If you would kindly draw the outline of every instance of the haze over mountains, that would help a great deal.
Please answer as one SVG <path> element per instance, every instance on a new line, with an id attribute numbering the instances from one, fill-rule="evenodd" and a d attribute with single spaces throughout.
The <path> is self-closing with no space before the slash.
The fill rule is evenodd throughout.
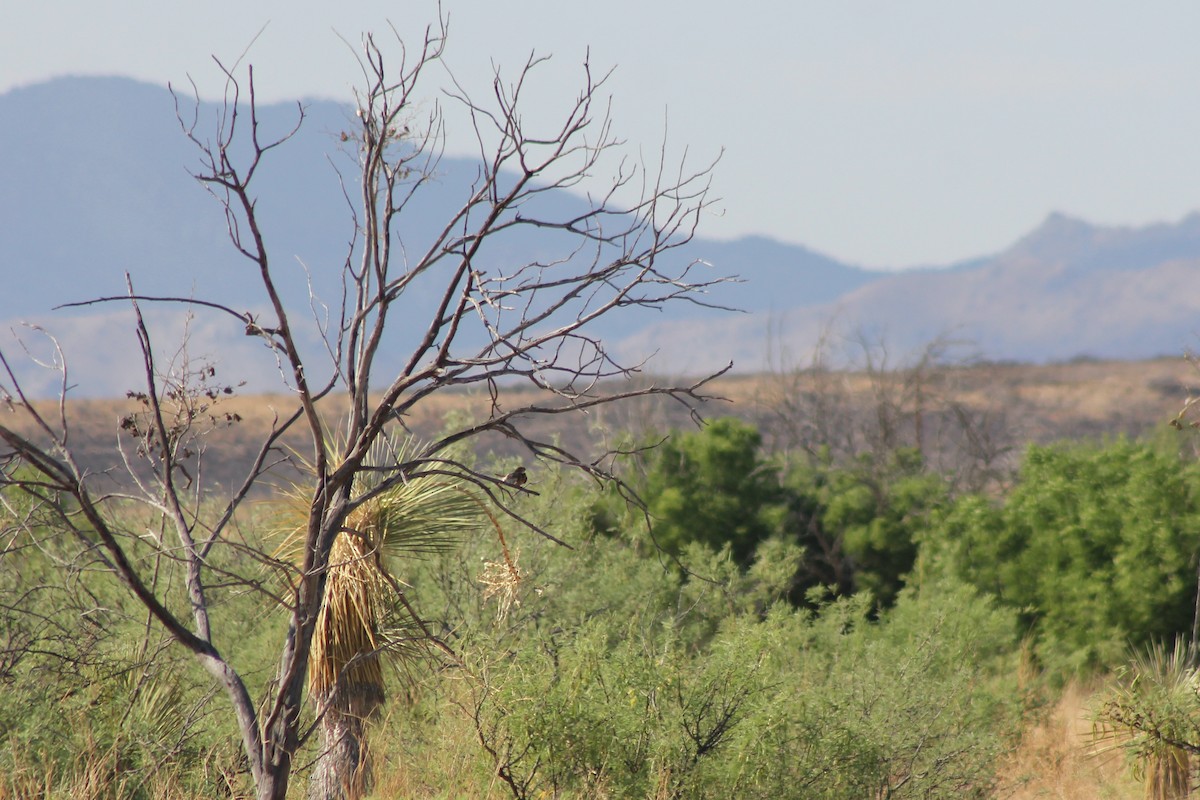
<path id="1" fill-rule="evenodd" d="M 1057 214 L 1003 252 L 955 265 L 894 273 L 866 270 L 802 248 L 755 236 L 727 242 L 696 239 L 682 256 L 712 263 L 711 275 L 739 275 L 743 282 L 716 287 L 709 300 L 746 313 L 719 312 L 685 304 L 608 321 L 600 332 L 624 354 L 656 354 L 651 370 L 678 373 L 717 367 L 732 359 L 740 372 L 763 369 L 770 348 L 803 360 L 824 333 L 886 341 L 892 354 L 915 350 L 936 336 L 952 336 L 986 359 L 1042 362 L 1082 356 L 1129 359 L 1181 353 L 1196 346 L 1200 322 L 1200 214 L 1145 228 L 1105 228 Z M 65 348 L 76 395 L 117 395 L 138 385 L 141 369 L 126 309 L 120 303 L 54 312 L 56 304 L 124 293 L 127 271 L 139 293 L 217 299 L 249 311 L 263 306 L 254 276 L 228 243 L 221 206 L 187 174 L 197 163 L 197 150 L 182 134 L 168 90 L 120 78 L 66 78 L 0 94 L 0 321 L 0 345 L 12 362 L 26 361 L 7 333 L 13 327 L 44 356 L 46 344 L 16 323 L 30 320 L 54 332 Z M 258 203 L 277 268 L 285 269 L 287 301 L 300 309 L 310 306 L 309 289 L 326 304 L 338 301 L 337 273 L 354 229 L 334 164 L 349 163 L 338 137 L 354 117 L 348 106 L 314 101 L 299 134 L 265 163 Z M 278 389 L 271 353 L 228 318 L 198 312 L 190 324 L 189 353 L 217 355 L 225 380 L 247 382 L 247 390 Z M 423 230 L 442 223 L 476 168 L 469 159 L 443 159 L 433 190 L 405 216 L 402 234 L 417 247 Z M 547 240 L 522 234 L 504 240 L 491 258 L 526 261 L 538 258 Z M 296 122 L 295 104 L 260 109 L 265 133 L 283 134 Z M 49 371 L 22 366 L 19 373 L 36 394 L 52 394 L 58 387 Z M 152 309 L 153 323 L 181 335 L 186 315 L 178 306 Z M 198 131 L 211 131 L 217 107 L 201 105 Z M 561 192 L 553 200 L 567 208 L 585 201 Z"/>

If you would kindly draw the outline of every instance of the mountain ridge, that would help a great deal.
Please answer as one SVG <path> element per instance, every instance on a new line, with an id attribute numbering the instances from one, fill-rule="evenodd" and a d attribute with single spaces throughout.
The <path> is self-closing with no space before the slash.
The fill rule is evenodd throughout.
<path id="1" fill-rule="evenodd" d="M 741 372 L 762 369 L 770 352 L 805 354 L 835 331 L 839 339 L 873 338 L 903 353 L 947 334 L 969 340 L 977 352 L 991 359 L 1043 362 L 1079 356 L 1140 358 L 1187 350 L 1194 341 L 1200 307 L 1200 211 L 1175 221 L 1139 227 L 1098 226 L 1057 211 L 1001 252 L 941 266 L 890 272 L 862 268 L 802 246 L 756 235 L 725 241 L 697 238 L 672 256 L 712 264 L 710 275 L 739 276 L 741 282 L 718 285 L 707 300 L 745 313 L 723 313 L 682 303 L 649 313 L 602 321 L 597 330 L 617 351 L 639 360 L 655 352 L 650 371 L 681 373 L 716 368 L 733 359 Z M 233 309 L 253 311 L 265 303 L 254 276 L 229 244 L 221 207 L 188 174 L 199 154 L 183 133 L 172 96 L 165 88 L 118 77 L 57 79 L 0 94 L 0 216 L 0 268 L 18 288 L 0 294 L 0 318 L 8 329 L 25 319 L 56 332 L 72 361 L 75 392 L 92 396 L 122 394 L 137 377 L 117 367 L 133 338 L 122 338 L 122 304 L 52 311 L 63 303 L 124 294 L 126 271 L 138 293 L 225 299 Z M 354 229 L 336 170 L 342 129 L 354 121 L 350 107 L 325 100 L 263 105 L 259 116 L 266 135 L 280 135 L 294 126 L 300 106 L 307 117 L 297 136 L 265 163 L 258 187 L 262 219 L 288 305 L 305 310 L 315 296 L 329 306 L 339 298 L 337 276 Z M 269 352 L 250 348 L 240 329 L 198 317 L 190 323 L 191 346 L 255 389 L 278 388 L 254 383 L 274 374 Z M 469 159 L 445 157 L 424 203 L 406 216 L 400 233 L 417 248 L 424 229 L 444 219 L 459 189 L 478 167 Z M 547 244 L 542 237 L 512 237 L 499 243 L 491 258 L 534 260 Z M 156 308 L 153 318 L 177 337 L 187 321 L 178 309 Z M 203 101 L 195 110 L 202 131 L 211 129 L 221 108 Z M 431 287 L 418 287 L 413 297 L 413 325 L 417 327 Z M 585 198 L 559 191 L 552 202 L 584 208 Z M 185 96 L 179 106 L 185 127 L 191 124 L 194 100 Z M 43 394 L 56 391 L 56 380 L 27 378 Z M 305 344 L 316 352 L 322 346 L 314 335 Z M 6 352 L 16 352 L 10 338 L 1 343 Z"/>
<path id="2" fill-rule="evenodd" d="M 845 293 L 832 303 L 792 307 L 774 320 L 774 335 L 785 344 L 839 341 L 851 350 L 861 349 L 863 341 L 885 344 L 897 353 L 916 352 L 933 340 L 944 337 L 969 343 L 973 353 L 989 359 L 1044 363 L 1081 357 L 1139 359 L 1189 352 L 1200 326 L 1200 214 L 1190 214 L 1175 223 L 1160 223 L 1143 227 L 1098 226 L 1054 212 L 1037 228 L 1003 251 L 961 270 L 894 272 Z M 753 364 L 755 353 L 746 349 L 747 323 L 721 322 L 701 327 L 665 323 L 654 331 L 641 332 L 641 343 L 689 340 L 688 348 L 663 353 L 666 360 L 679 359 L 697 351 L 713 354 L 710 360 L 690 360 L 696 370 L 734 359 Z M 757 364 L 766 367 L 760 347 Z"/>

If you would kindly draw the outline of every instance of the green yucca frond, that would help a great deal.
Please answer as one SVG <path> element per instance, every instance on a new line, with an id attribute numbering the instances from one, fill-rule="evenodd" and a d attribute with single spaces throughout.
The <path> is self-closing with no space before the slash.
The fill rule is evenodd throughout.
<path id="1" fill-rule="evenodd" d="M 467 489 L 440 476 L 413 479 L 371 499 L 355 510 L 347 520 L 347 529 L 359 534 L 379 550 L 382 556 L 389 558 L 438 553 L 453 547 L 463 535 L 480 528 L 485 519 L 486 506 Z"/>
<path id="2" fill-rule="evenodd" d="M 1146 781 L 1146 797 L 1158 800 L 1187 796 L 1190 774 L 1190 753 L 1177 744 L 1200 742 L 1200 671 L 1192 664 L 1190 648 L 1178 638 L 1172 647 L 1157 642 L 1144 651 L 1135 653 L 1117 685 L 1097 712 L 1094 736 L 1098 741 L 1121 747 L 1128 753 L 1135 776 Z"/>
<path id="3" fill-rule="evenodd" d="M 424 475 L 411 478 L 371 497 L 351 512 L 346 524 L 347 529 L 364 538 L 386 559 L 427 555 L 443 552 L 455 546 L 462 536 L 479 528 L 488 514 L 485 504 L 462 483 L 443 475 Z M 373 445 L 364 461 L 365 470 L 356 477 L 355 490 L 357 497 L 366 496 L 375 491 L 386 478 L 391 477 L 387 466 L 406 462 L 421 446 L 412 438 L 379 437 Z"/>
<path id="4" fill-rule="evenodd" d="M 342 711 L 366 717 L 383 699 L 382 653 L 402 657 L 415 653 L 420 631 L 398 591 L 403 574 L 402 559 L 436 554 L 455 546 L 461 537 L 486 525 L 498 526 L 483 500 L 475 496 L 468 487 L 444 475 L 421 475 L 381 490 L 383 481 L 395 474 L 386 468 L 407 460 L 415 446 L 409 441 L 380 440 L 365 460 L 365 470 L 355 479 L 355 495 L 362 499 L 352 506 L 331 550 L 325 596 L 314 633 L 309 675 L 310 691 L 324 702 L 332 701 Z M 279 557 L 298 564 L 302 557 L 303 525 L 293 525 L 278 551 Z M 290 494 L 295 515 L 302 520 L 309 506 L 302 490 L 298 487 Z"/>
<path id="5" fill-rule="evenodd" d="M 488 514 L 485 503 L 452 477 L 441 475 L 419 475 L 380 492 L 379 487 L 386 480 L 395 476 L 395 465 L 403 463 L 421 446 L 410 438 L 398 439 L 379 437 L 371 448 L 354 483 L 354 496 L 361 499 L 354 505 L 344 524 L 345 530 L 369 543 L 371 547 L 385 557 L 423 556 L 443 552 L 453 547 L 461 536 L 478 528 Z M 279 526 L 281 541 L 273 556 L 285 562 L 298 563 L 302 560 L 303 524 L 297 524 L 308 512 L 310 499 L 305 486 L 295 484 L 283 491 L 285 503 L 284 522 Z M 330 459 L 337 459 L 336 443 L 328 441 L 326 445 Z M 302 456 L 295 454 L 300 462 L 312 468 Z"/>
<path id="6" fill-rule="evenodd" d="M 1180 694 L 1194 700 L 1198 670 L 1192 665 L 1191 654 L 1187 645 L 1182 639 L 1177 639 L 1169 650 L 1163 642 L 1154 642 L 1146 649 L 1134 653 L 1132 660 L 1132 674 L 1134 684 L 1144 684 L 1148 682 L 1157 690 L 1171 695 Z"/>

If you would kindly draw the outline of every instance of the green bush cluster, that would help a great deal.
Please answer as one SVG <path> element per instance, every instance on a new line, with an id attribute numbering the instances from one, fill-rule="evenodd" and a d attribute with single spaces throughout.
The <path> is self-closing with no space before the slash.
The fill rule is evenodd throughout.
<path id="1" fill-rule="evenodd" d="M 651 452 L 641 491 L 653 519 L 656 544 L 675 554 L 688 542 L 698 542 L 715 549 L 728 545 L 738 563 L 748 563 L 758 544 L 778 528 L 783 512 L 783 495 L 774 469 L 760 454 L 762 440 L 758 430 L 731 417 L 714 420 L 700 432 L 678 434 L 667 439 Z"/>
<path id="2" fill-rule="evenodd" d="M 748 566 L 761 543 L 776 537 L 801 545 L 807 554 L 794 575 L 791 598 L 799 602 L 814 587 L 830 587 L 843 596 L 867 590 L 885 608 L 894 602 L 917 556 L 917 533 L 925 527 L 929 511 L 945 503 L 950 494 L 945 479 L 928 471 L 919 452 L 908 448 L 880 454 L 863 454 L 848 464 L 836 464 L 828 452 L 785 470 L 762 452 L 762 438 L 753 426 L 733 418 L 718 419 L 698 431 L 677 433 L 644 456 L 633 483 L 651 519 L 653 546 L 676 556 L 687 544 L 700 543 L 716 551 L 728 545 L 736 563 Z M 638 519 L 611 513 L 620 498 L 609 498 L 598 529 L 614 528 L 627 533 L 640 529 Z"/>
<path id="3" fill-rule="evenodd" d="M 729 550 L 743 569 L 763 542 L 776 539 L 804 548 L 789 594 L 799 604 L 815 587 L 827 587 L 841 597 L 868 591 L 881 608 L 891 607 L 903 590 L 946 575 L 970 584 L 1017 610 L 1043 664 L 1058 676 L 1084 674 L 1120 663 L 1128 646 L 1190 634 L 1195 610 L 1197 559 L 1200 548 L 1200 468 L 1160 444 L 1119 440 L 1104 444 L 1066 444 L 1029 447 L 1011 487 L 1002 494 L 953 494 L 950 480 L 927 469 L 919 453 L 910 449 L 861 454 L 848 462 L 834 463 L 826 452 L 784 471 L 761 451 L 761 441 L 751 425 L 723 419 L 702 430 L 682 434 L 646 458 L 640 483 L 657 543 L 676 555 L 690 542 Z"/>
<path id="4" fill-rule="evenodd" d="M 1063 445 L 1029 448 L 1016 484 L 1002 499 L 966 496 L 949 505 L 920 541 L 927 571 L 955 575 L 1021 611 L 1023 620 L 1036 636 L 1038 653 L 1053 672 L 1064 675 L 1083 673 L 1119 664 L 1130 644 L 1136 647 L 1190 633 L 1193 621 L 1200 524 L 1200 469 L 1151 444 L 1118 441 L 1107 445 Z"/>
<path id="5" fill-rule="evenodd" d="M 801 552 L 777 539 L 766 540 L 747 569 L 740 567 L 728 546 L 718 553 L 697 544 L 679 553 L 688 574 L 638 554 L 636 546 L 616 538 L 595 537 L 573 552 L 529 541 L 520 560 L 526 572 L 520 606 L 501 621 L 481 602 L 470 610 L 445 594 L 460 591 L 436 577 L 462 570 L 455 561 L 418 565 L 411 582 L 424 599 L 468 611 L 454 635 L 469 678 L 426 699 L 391 727 L 403 737 L 430 743 L 446 740 L 428 731 L 414 733 L 413 724 L 450 726 L 454 723 L 420 710 L 425 702 L 442 704 L 450 691 L 474 721 L 483 749 L 476 780 L 501 780 L 510 796 L 726 798 L 987 797 L 994 784 L 997 760 L 1015 741 L 1024 711 L 1015 679 L 1019 635 L 1015 615 L 962 583 L 945 583 L 922 593 L 904 591 L 891 609 L 879 613 L 868 597 L 812 598 L 811 607 L 799 608 L 783 600 Z M 459 554 L 468 565 L 490 557 L 483 551 Z M 437 759 L 424 749 L 409 757 Z"/>

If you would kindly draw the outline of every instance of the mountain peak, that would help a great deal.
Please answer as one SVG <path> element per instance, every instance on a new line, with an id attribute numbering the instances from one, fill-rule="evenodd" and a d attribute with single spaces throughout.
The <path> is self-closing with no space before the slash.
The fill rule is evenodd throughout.
<path id="1" fill-rule="evenodd" d="M 1051 211 L 1037 230 L 1058 233 L 1071 231 L 1090 230 L 1093 226 L 1083 219 L 1069 215 L 1060 211 Z"/>
<path id="2" fill-rule="evenodd" d="M 1086 221 L 1056 211 L 1049 214 L 1039 226 L 1018 241 L 1013 247 L 1014 251 L 1044 259 L 1057 259 L 1077 250 L 1092 240 L 1097 229 Z"/>

